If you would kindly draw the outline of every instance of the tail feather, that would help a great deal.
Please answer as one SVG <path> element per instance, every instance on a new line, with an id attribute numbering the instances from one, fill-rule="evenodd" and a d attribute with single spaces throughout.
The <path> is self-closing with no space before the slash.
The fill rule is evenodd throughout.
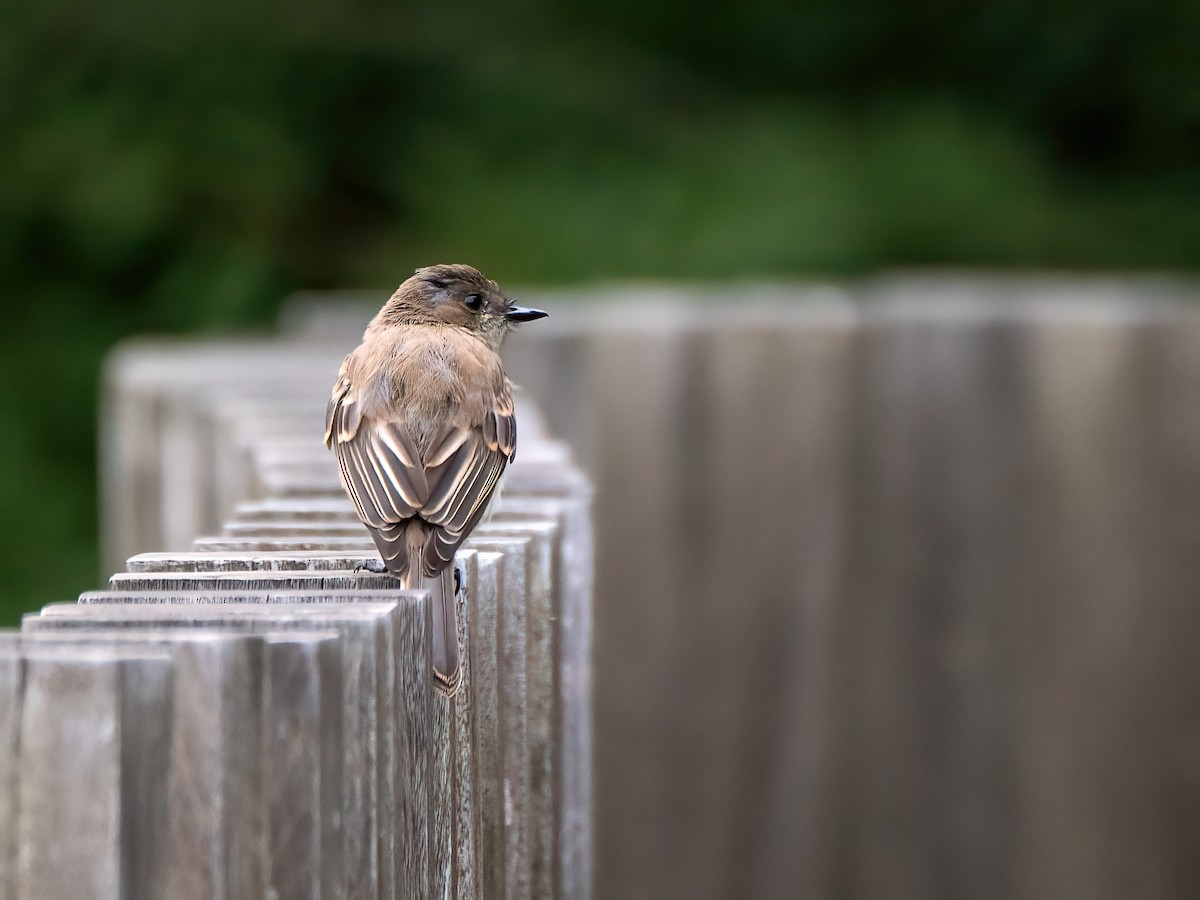
<path id="1" fill-rule="evenodd" d="M 459 650 L 453 562 L 436 576 L 424 580 L 433 600 L 432 667 L 435 684 L 449 696 L 453 696 L 459 686 L 461 675 L 461 666 Z"/>
<path id="2" fill-rule="evenodd" d="M 431 598 L 432 616 L 431 662 L 434 684 L 450 697 L 457 691 L 461 677 L 461 667 L 458 638 L 453 561 L 436 574 L 428 575 L 421 571 L 419 566 L 411 563 L 422 560 L 429 535 L 426 528 L 409 526 L 404 533 L 405 552 L 392 558 L 407 562 L 402 571 L 396 571 L 391 560 L 384 559 L 390 571 L 399 577 L 403 588 L 428 590 Z"/>

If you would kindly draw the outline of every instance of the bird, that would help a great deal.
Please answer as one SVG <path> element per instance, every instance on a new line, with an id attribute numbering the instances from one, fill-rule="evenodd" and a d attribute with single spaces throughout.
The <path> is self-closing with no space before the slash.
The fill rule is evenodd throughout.
<path id="1" fill-rule="evenodd" d="M 515 305 L 497 285 L 474 267 L 463 264 L 441 264 L 420 268 L 398 287 L 366 327 L 361 343 L 343 360 L 325 414 L 325 443 L 334 453 L 343 487 L 382 556 L 364 568 L 396 577 L 404 588 L 429 589 L 433 607 L 431 667 L 434 684 L 450 697 L 457 691 L 461 672 L 456 624 L 454 553 L 484 516 L 508 464 L 516 457 L 517 433 L 512 384 L 505 373 L 499 353 L 502 342 L 515 325 L 547 316 L 547 312 Z"/>

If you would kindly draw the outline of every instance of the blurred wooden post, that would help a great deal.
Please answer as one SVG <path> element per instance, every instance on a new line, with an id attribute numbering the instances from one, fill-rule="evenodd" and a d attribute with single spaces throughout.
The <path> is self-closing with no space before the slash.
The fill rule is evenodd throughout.
<path id="1" fill-rule="evenodd" d="M 570 296 L 531 298 L 556 311 L 553 328 L 523 330 L 511 348 L 510 371 L 538 400 L 552 429 L 579 446 L 597 485 L 596 715 L 598 896 L 931 898 L 1186 897 L 1196 895 L 1200 866 L 1179 851 L 1198 832 L 1196 767 L 1185 761 L 1200 739 L 1191 711 L 1200 700 L 1200 672 L 1181 635 L 1195 633 L 1200 560 L 1200 312 L 1179 302 L 1180 288 L 1160 280 L 888 279 L 839 289 L 743 290 L 613 290 L 608 306 L 572 306 Z"/>

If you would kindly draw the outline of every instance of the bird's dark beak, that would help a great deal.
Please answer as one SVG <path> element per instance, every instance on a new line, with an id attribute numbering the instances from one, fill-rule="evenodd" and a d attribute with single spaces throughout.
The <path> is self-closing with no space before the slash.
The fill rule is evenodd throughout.
<path id="1" fill-rule="evenodd" d="M 505 314 L 506 320 L 510 322 L 527 322 L 546 317 L 548 313 L 541 310 L 510 305 Z"/>

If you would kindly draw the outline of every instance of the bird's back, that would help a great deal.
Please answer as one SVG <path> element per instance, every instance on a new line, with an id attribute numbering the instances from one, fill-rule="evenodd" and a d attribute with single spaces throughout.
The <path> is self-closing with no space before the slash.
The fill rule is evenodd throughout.
<path id="1" fill-rule="evenodd" d="M 455 328 L 428 326 L 390 326 L 369 329 L 362 344 L 347 357 L 327 411 L 327 441 L 334 450 L 346 489 L 380 549 L 389 571 L 406 580 L 435 575 L 452 559 L 454 550 L 479 520 L 515 448 L 516 435 L 510 388 L 496 353 L 472 335 Z M 418 559 L 420 571 L 409 570 Z"/>

